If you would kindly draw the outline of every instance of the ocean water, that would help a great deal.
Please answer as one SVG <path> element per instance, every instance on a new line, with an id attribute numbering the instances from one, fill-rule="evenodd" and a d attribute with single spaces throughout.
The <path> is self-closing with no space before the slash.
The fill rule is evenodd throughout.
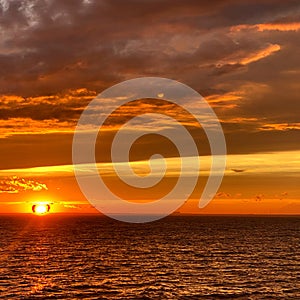
<path id="1" fill-rule="evenodd" d="M 157 222 L 145 224 L 126 224 L 98 215 L 84 216 L 51 215 L 40 217 L 32 215 L 7 216 L 1 215 L 0 223 L 0 298 L 5 299 L 300 299 L 300 217 L 265 217 L 175 216 L 166 218 Z"/>

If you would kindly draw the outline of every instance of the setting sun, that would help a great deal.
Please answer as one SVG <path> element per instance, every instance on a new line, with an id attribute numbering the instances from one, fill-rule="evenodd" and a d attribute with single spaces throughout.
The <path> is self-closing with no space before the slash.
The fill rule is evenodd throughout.
<path id="1" fill-rule="evenodd" d="M 41 215 L 48 213 L 49 213 L 50 209 L 50 205 L 48 204 L 36 204 L 32 206 L 32 212 L 36 214 Z"/>

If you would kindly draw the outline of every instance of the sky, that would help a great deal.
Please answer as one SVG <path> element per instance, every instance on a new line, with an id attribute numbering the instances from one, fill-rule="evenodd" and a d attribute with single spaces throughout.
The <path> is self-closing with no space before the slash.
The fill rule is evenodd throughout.
<path id="1" fill-rule="evenodd" d="M 199 176 L 199 183 L 181 209 L 181 213 L 210 214 L 300 214 L 300 118 L 300 83 L 300 4 L 298 0 L 268 0 L 254 1 L 236 0 L 188 1 L 172 0 L 79 0 L 69 1 L 47 0 L 0 0 L 0 213 L 30 212 L 33 204 L 40 201 L 52 203 L 51 212 L 90 213 L 97 212 L 82 194 L 75 179 L 72 163 L 72 141 L 75 127 L 82 112 L 97 95 L 106 89 L 125 80 L 141 77 L 165 77 L 186 84 L 202 95 L 214 110 L 223 128 L 228 152 L 227 165 L 223 182 L 213 201 L 205 208 L 199 209 L 197 204 L 209 172 L 210 150 L 204 134 L 184 112 L 166 104 L 160 106 L 160 111 L 182 121 L 189 129 L 198 146 L 202 166 Z M 137 142 L 132 151 L 132 167 L 143 176 L 149 171 L 149 149 L 163 151 L 169 167 L 166 180 L 154 190 L 137 193 L 123 187 L 109 171 L 107 148 L 118 127 L 136 114 L 158 111 L 157 107 L 144 99 L 115 112 L 114 118 L 104 126 L 103 143 L 97 146 L 96 155 L 99 169 L 103 170 L 108 183 L 121 196 L 133 201 L 150 201 L 170 189 L 179 171 L 176 149 L 166 141 L 149 136 Z M 150 123 L 140 125 L 137 130 L 147 130 L 147 126 L 160 126 L 154 117 Z M 190 157 L 191 174 L 197 172 L 193 167 L 196 157 Z M 162 126 L 169 126 L 167 121 Z"/>

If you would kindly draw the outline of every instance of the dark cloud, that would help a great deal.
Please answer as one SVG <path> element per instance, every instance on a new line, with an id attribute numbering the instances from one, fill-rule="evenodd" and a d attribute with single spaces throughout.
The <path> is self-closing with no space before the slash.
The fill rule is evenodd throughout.
<path id="1" fill-rule="evenodd" d="M 0 6 L 0 91 L 2 95 L 0 105 L 0 123 L 1 137 L 10 135 L 1 131 L 18 132 L 19 128 L 13 129 L 15 120 L 30 120 L 41 122 L 39 127 L 61 130 L 68 126 L 72 129 L 82 110 L 93 97 L 107 87 L 126 79 L 142 76 L 160 76 L 179 80 L 213 99 L 212 104 L 224 127 L 229 151 L 233 153 L 262 151 L 268 149 L 298 149 L 300 144 L 295 142 L 299 135 L 298 125 L 299 121 L 299 54 L 300 41 L 299 37 L 300 3 L 295 0 L 281 1 L 277 0 L 243 1 L 153 0 L 109 0 L 93 1 L 77 0 L 71 1 L 47 0 L 8 1 L 2 0 Z M 37 123 L 32 123 L 33 129 L 24 121 L 25 132 L 36 132 Z M 231 94 L 236 96 L 232 101 L 225 98 Z M 82 93 L 71 92 L 84 88 Z M 54 126 L 44 120 L 53 120 Z"/>
<path id="2" fill-rule="evenodd" d="M 233 172 L 237 173 L 241 173 L 247 171 L 244 169 L 231 169 Z"/>
<path id="3" fill-rule="evenodd" d="M 222 30 L 226 27 L 246 23 L 251 24 L 275 19 L 284 14 L 292 14 L 297 6 L 297 1 L 264 1 L 249 3 L 249 1 L 130 1 L 63 1 L 4 1 L 0 25 L 5 35 L 1 44 L 0 66 L 1 90 L 8 93 L 31 94 L 40 94 L 83 86 L 99 90 L 123 79 L 139 75 L 155 75 L 186 79 L 184 73 L 197 68 L 197 66 L 213 62 L 225 58 L 242 49 L 250 51 L 256 48 L 260 41 L 246 39 L 238 45 Z M 198 72 L 206 76 L 212 73 L 211 67 Z M 228 65 L 227 72 L 232 68 Z M 198 83 L 195 88 L 201 88 Z"/>

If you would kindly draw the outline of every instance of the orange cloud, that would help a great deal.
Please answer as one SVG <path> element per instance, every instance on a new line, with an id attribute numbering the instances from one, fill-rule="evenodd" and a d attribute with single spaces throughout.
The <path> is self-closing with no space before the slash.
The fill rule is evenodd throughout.
<path id="1" fill-rule="evenodd" d="M 242 100 L 242 96 L 240 92 L 227 92 L 229 93 L 221 94 L 216 94 L 205 97 L 205 98 L 209 103 L 210 105 L 214 107 L 221 106 L 224 108 L 233 108 L 237 106 L 236 102 Z"/>
<path id="2" fill-rule="evenodd" d="M 300 28 L 300 22 L 296 23 L 281 23 L 283 24 L 277 23 L 279 24 L 274 23 L 260 24 L 257 25 L 258 31 L 274 30 L 281 31 L 298 31 Z"/>
<path id="3" fill-rule="evenodd" d="M 9 104 L 13 103 L 19 105 L 20 103 L 24 102 L 24 98 L 16 95 L 0 95 L 0 108 L 5 107 Z"/>
<path id="4" fill-rule="evenodd" d="M 56 119 L 44 120 L 33 120 L 30 118 L 11 118 L 7 120 L 0 120 L 0 138 L 3 138 L 14 135 L 27 134 L 33 134 L 56 133 L 68 133 L 66 132 L 72 133 L 75 127 L 75 122 L 64 121 L 60 121 Z"/>
<path id="5" fill-rule="evenodd" d="M 140 116 L 147 113 L 157 113 L 168 116 L 181 123 L 182 125 L 194 127 L 199 127 L 199 124 L 195 117 L 187 111 L 178 105 L 168 102 L 162 99 L 143 99 L 141 100 L 136 100 L 125 104 L 116 109 L 106 120 L 102 126 L 101 130 L 106 130 L 110 131 L 115 130 L 119 130 L 120 126 L 124 124 L 129 121 L 132 117 Z M 157 126 L 158 120 L 155 118 L 149 119 L 148 119 L 146 124 L 139 126 L 139 130 L 143 130 L 147 131 L 147 129 L 153 129 L 153 126 Z M 160 128 L 170 128 L 170 122 L 167 120 L 159 120 Z"/>
<path id="6" fill-rule="evenodd" d="M 300 22 L 294 22 L 292 23 L 264 23 L 252 25 L 244 24 L 231 27 L 231 31 L 233 32 L 245 30 L 249 29 L 253 29 L 261 32 L 264 31 L 298 31 L 300 28 Z"/>
<path id="7" fill-rule="evenodd" d="M 61 132 L 72 132 L 74 128 L 80 113 L 87 104 L 90 101 L 96 96 L 96 92 L 83 88 L 79 88 L 77 89 L 69 90 L 63 93 L 59 93 L 54 95 L 48 95 L 32 97 L 23 97 L 16 95 L 0 95 L 0 138 L 18 134 L 31 134 Z"/>
<path id="8" fill-rule="evenodd" d="M 262 59 L 270 55 L 275 52 L 279 51 L 282 48 L 277 44 L 272 44 L 267 47 L 263 49 L 256 52 L 252 53 L 247 57 L 243 58 L 239 63 L 243 65 L 246 65 L 251 63 Z"/>
<path id="9" fill-rule="evenodd" d="M 259 128 L 260 130 L 267 131 L 277 130 L 282 131 L 290 130 L 295 129 L 300 130 L 300 123 L 274 123 L 272 124 L 266 124 Z"/>
<path id="10" fill-rule="evenodd" d="M 59 104 L 71 104 L 80 101 L 84 107 L 85 102 L 88 102 L 96 96 L 97 92 L 89 90 L 85 88 L 79 88 L 77 89 L 72 89 L 65 92 L 53 95 L 49 95 L 30 97 L 22 97 L 18 95 L 0 95 L 0 108 L 12 108 L 15 104 L 19 107 L 22 106 L 46 104 L 52 104 L 50 105 Z"/>
<path id="11" fill-rule="evenodd" d="M 216 65 L 217 68 L 221 68 L 225 66 L 245 66 L 253 62 L 255 62 L 267 57 L 280 50 L 281 49 L 280 45 L 276 44 L 268 44 L 268 45 L 261 49 L 256 50 L 249 52 L 245 51 L 241 51 L 230 56 L 219 61 Z"/>
<path id="12" fill-rule="evenodd" d="M 3 178 L 0 182 L 0 193 L 17 193 L 25 191 L 35 191 L 48 190 L 47 185 L 33 180 L 22 178 L 16 177 L 18 176 L 12 176 L 14 177 Z"/>

